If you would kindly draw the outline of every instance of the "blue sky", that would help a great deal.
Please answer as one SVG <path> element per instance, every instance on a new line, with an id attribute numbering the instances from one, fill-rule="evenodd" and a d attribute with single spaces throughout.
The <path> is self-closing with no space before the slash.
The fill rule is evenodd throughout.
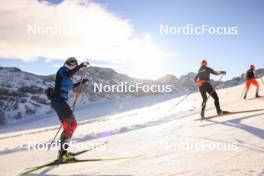
<path id="1" fill-rule="evenodd" d="M 264 36 L 263 33 L 264 26 L 263 22 L 264 12 L 264 1 L 258 0 L 165 0 L 161 1 L 139 0 L 127 1 L 129 0 L 97 0 L 96 3 L 101 5 L 108 11 L 120 18 L 129 21 L 135 31 L 139 36 L 147 33 L 151 35 L 151 41 L 166 53 L 179 53 L 179 55 L 174 55 L 159 62 L 159 66 L 151 71 L 157 70 L 154 78 L 168 74 L 172 74 L 179 76 L 191 72 L 196 72 L 202 59 L 207 59 L 210 66 L 218 70 L 226 70 L 228 74 L 227 78 L 239 75 L 247 69 L 250 64 L 254 64 L 259 68 L 264 68 L 263 61 Z M 218 26 L 237 26 L 239 30 L 238 35 L 205 35 L 201 36 L 195 35 L 169 35 L 165 36 L 160 34 L 160 25 L 183 26 L 187 24 L 193 24 L 197 26 L 203 25 Z M 29 62 L 15 59 L 0 59 L 0 66 L 15 66 L 27 71 L 46 75 L 54 73 L 57 68 L 53 66 L 63 64 L 63 60 L 55 59 L 49 62 L 45 61 L 45 54 L 37 60 Z M 115 70 L 133 76 L 140 77 L 140 74 L 135 74 L 128 64 L 122 67 L 117 66 L 111 62 L 102 61 L 98 60 L 91 61 L 97 65 L 104 63 L 102 66 L 107 65 L 111 67 L 111 63 Z M 143 62 L 146 70 L 151 70 L 152 65 L 151 58 L 147 62 Z M 60 0 L 52 0 L 53 6 L 58 6 L 64 1 Z M 142 72 L 142 77 L 146 77 Z"/>

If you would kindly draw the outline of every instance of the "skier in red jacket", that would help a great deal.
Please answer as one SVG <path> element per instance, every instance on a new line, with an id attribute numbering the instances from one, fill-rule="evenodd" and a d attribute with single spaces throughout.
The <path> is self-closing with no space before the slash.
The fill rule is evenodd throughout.
<path id="1" fill-rule="evenodd" d="M 259 84 L 257 80 L 256 81 L 256 76 L 255 69 L 256 69 L 254 65 L 250 65 L 250 69 L 246 72 L 245 78 L 246 82 L 246 91 L 244 97 L 245 100 L 247 98 L 247 94 L 252 83 L 257 88 L 256 91 L 255 97 L 257 98 L 261 97 L 259 95 Z"/>

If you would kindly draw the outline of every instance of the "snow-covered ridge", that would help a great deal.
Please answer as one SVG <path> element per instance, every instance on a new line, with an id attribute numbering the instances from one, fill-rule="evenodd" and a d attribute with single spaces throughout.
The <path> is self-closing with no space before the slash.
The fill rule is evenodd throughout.
<path id="1" fill-rule="evenodd" d="M 44 93 L 46 88 L 54 84 L 55 75 L 45 76 L 41 76 L 26 72 L 14 67 L 0 67 L 0 124 L 10 123 L 10 122 L 23 119 L 35 118 L 46 115 L 53 112 L 50 107 L 49 102 Z M 189 73 L 178 78 L 173 75 L 167 75 L 157 80 L 143 80 L 132 78 L 126 75 L 118 73 L 110 68 L 91 67 L 87 70 L 86 77 L 89 81 L 85 88 L 83 93 L 79 101 L 79 104 L 84 104 L 95 101 L 115 99 L 128 96 L 141 96 L 154 95 L 158 93 L 145 92 L 141 91 L 137 92 L 128 92 L 120 93 L 116 92 L 112 93 L 100 92 L 94 92 L 93 87 L 94 83 L 101 83 L 107 85 L 117 85 L 122 82 L 126 82 L 131 84 L 140 83 L 151 85 L 156 84 L 160 85 L 163 84 L 172 85 L 173 92 L 181 93 L 192 92 L 196 91 L 197 89 L 194 84 L 193 79 L 196 73 Z M 234 86 L 243 83 L 243 77 L 236 77 L 231 80 L 225 81 L 213 81 L 214 86 L 218 88 L 222 88 Z M 257 72 L 258 76 L 264 76 L 264 69 L 259 69 Z M 75 78 L 76 83 L 80 78 L 80 74 L 79 72 Z M 74 93 L 70 93 L 70 97 L 73 98 Z"/>

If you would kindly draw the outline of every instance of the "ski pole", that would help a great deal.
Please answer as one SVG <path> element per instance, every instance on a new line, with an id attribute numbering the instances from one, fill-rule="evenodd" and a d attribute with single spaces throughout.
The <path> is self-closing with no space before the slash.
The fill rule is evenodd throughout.
<path id="1" fill-rule="evenodd" d="M 191 92 L 189 93 L 183 98 L 175 105 L 167 112 L 170 112 L 172 110 L 181 103 L 190 95 L 193 93 Z M 207 100 L 212 96 L 210 95 L 214 92 L 212 91 L 207 98 Z M 222 75 L 218 81 L 221 81 L 224 75 Z M 201 105 L 203 106 L 206 102 Z"/>
<path id="2" fill-rule="evenodd" d="M 262 78 L 262 76 L 260 79 L 264 86 L 264 82 Z"/>
<path id="3" fill-rule="evenodd" d="M 84 86 L 83 82 L 84 76 L 84 71 L 83 73 L 80 80 L 80 84 L 76 92 L 76 95 L 72 105 L 72 111 L 74 112 L 75 111 L 75 107 L 78 99 L 80 95 L 83 88 L 83 84 Z"/>
<path id="4" fill-rule="evenodd" d="M 245 92 L 246 88 L 246 87 L 245 85 L 241 94 L 241 98 L 242 98 Z M 246 73 L 244 73 L 243 72 L 242 77 L 244 80 L 245 83 L 246 81 Z"/>
<path id="5" fill-rule="evenodd" d="M 192 94 L 192 92 L 189 93 L 184 97 L 176 104 L 167 112 L 170 112 L 172 110 L 186 99 L 188 96 Z"/>
<path id="6" fill-rule="evenodd" d="M 62 127 L 62 126 L 61 124 L 58 130 L 53 139 L 48 148 L 48 152 L 50 150 L 51 146 L 54 142 L 56 138 Z"/>
<path id="7" fill-rule="evenodd" d="M 264 85 L 264 82 L 262 78 L 264 77 L 260 77 L 260 79 L 263 85 Z"/>
<path id="8" fill-rule="evenodd" d="M 239 98 L 242 98 L 244 94 L 246 88 L 245 85 L 241 94 L 241 97 Z"/>

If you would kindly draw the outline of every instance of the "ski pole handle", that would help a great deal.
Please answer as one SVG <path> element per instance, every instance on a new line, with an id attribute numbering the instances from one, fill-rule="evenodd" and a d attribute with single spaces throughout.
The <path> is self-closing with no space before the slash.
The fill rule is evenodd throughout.
<path id="1" fill-rule="evenodd" d="M 83 72 L 80 80 L 80 84 L 76 92 L 76 95 L 73 102 L 72 106 L 72 110 L 74 113 L 76 105 L 76 104 L 79 97 L 82 91 L 84 84 L 83 82 L 85 73 Z"/>

